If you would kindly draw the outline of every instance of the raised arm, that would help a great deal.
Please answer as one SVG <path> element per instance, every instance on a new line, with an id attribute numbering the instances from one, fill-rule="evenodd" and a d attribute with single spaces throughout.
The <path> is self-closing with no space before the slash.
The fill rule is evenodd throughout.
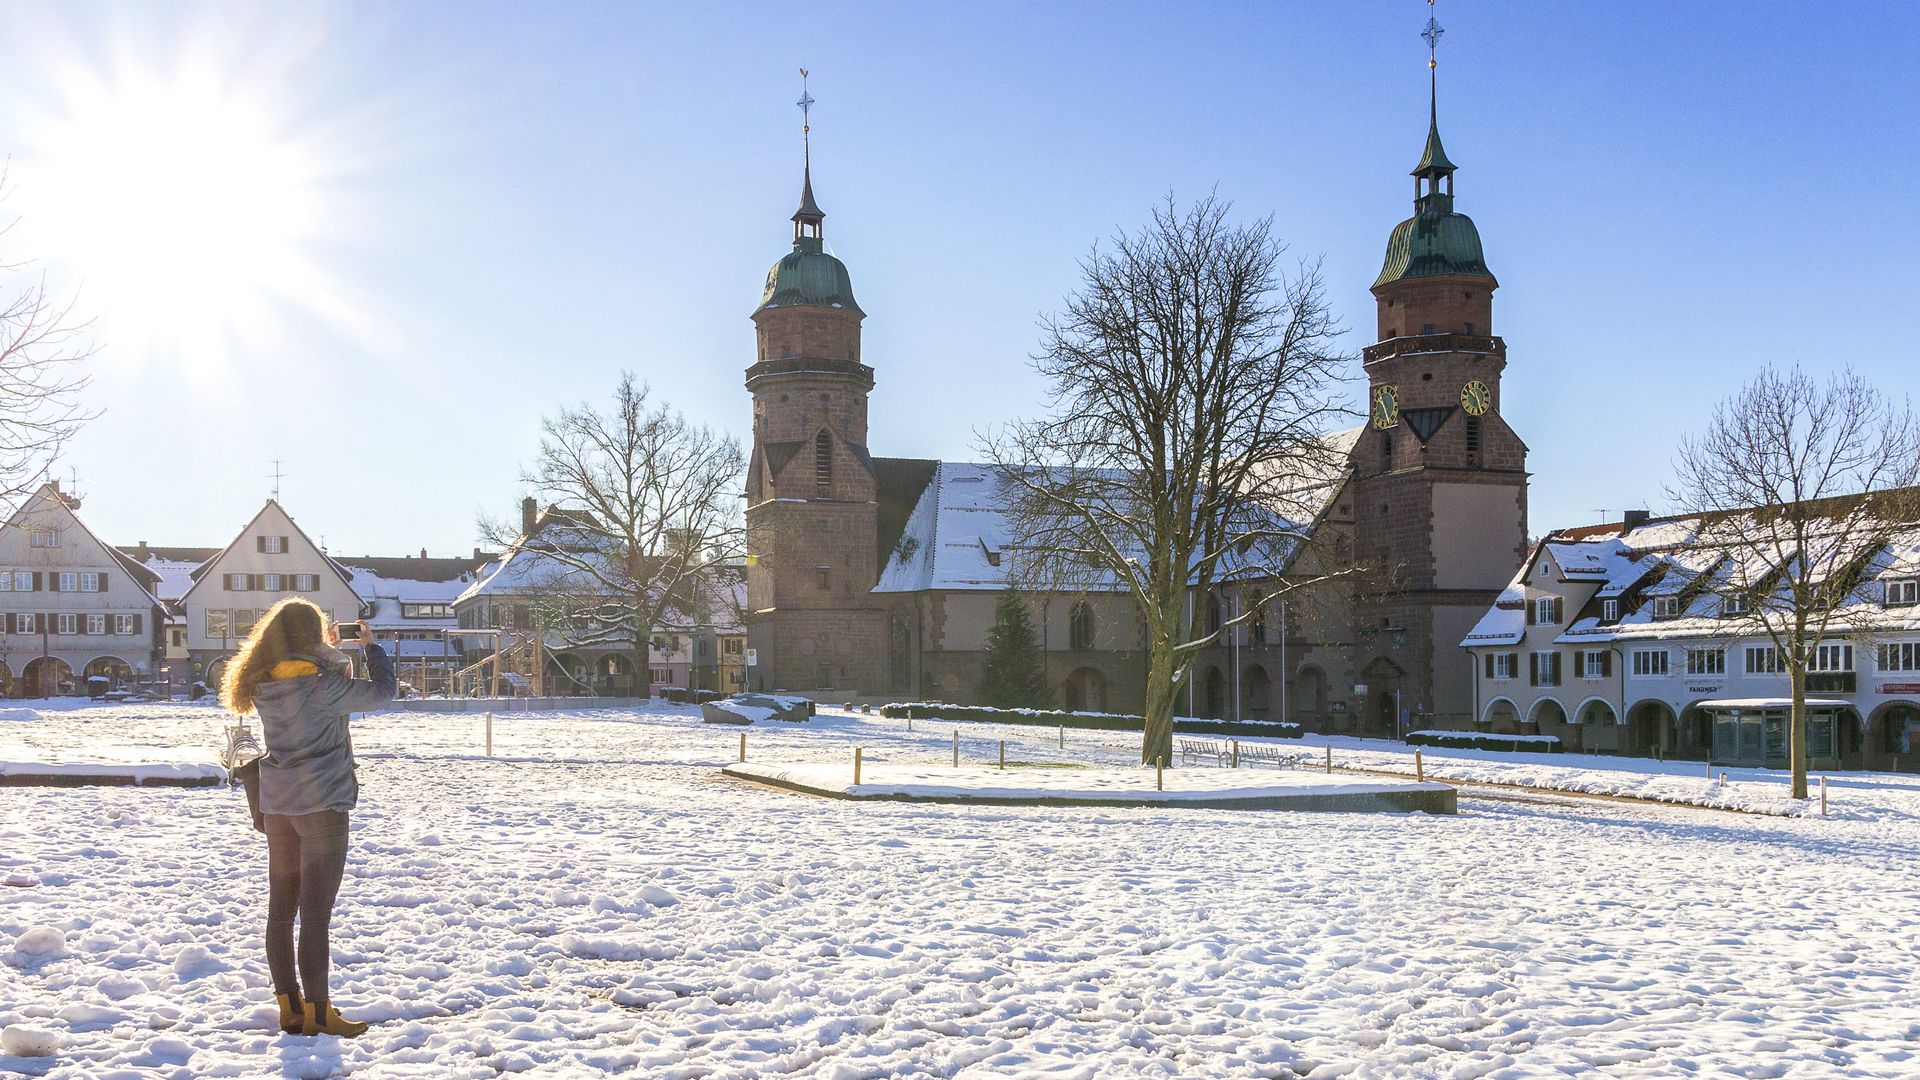
<path id="1" fill-rule="evenodd" d="M 393 662 L 381 645 L 368 640 L 364 646 L 370 679 L 362 680 L 335 676 L 335 699 L 332 703 L 334 708 L 350 713 L 371 711 L 384 705 L 395 698 L 397 691 L 397 678 Z"/>

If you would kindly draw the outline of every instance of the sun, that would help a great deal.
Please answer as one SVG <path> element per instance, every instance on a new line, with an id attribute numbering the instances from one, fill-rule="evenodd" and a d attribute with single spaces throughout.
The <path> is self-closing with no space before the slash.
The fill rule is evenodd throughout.
<path id="1" fill-rule="evenodd" d="M 111 79 L 83 75 L 66 80 L 62 108 L 49 112 L 30 141 L 30 165 L 22 179 L 24 208 L 46 256 L 71 266 L 79 279 L 82 312 L 99 320 L 110 353 L 174 354 L 189 368 L 221 368 L 236 342 L 271 324 L 291 304 L 324 308 L 333 291 L 314 258 L 326 217 L 320 166 L 312 147 L 272 112 L 269 99 L 205 73 L 161 78 L 123 72 Z"/>

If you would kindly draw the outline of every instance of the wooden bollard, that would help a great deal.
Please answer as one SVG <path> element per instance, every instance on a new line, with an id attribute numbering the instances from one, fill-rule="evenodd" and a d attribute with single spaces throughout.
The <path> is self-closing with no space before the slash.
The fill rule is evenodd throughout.
<path id="1" fill-rule="evenodd" d="M 1333 766 L 1332 761 L 1332 748 L 1330 744 L 1325 748 L 1325 773 L 1330 774 Z"/>
<path id="2" fill-rule="evenodd" d="M 1155 758 L 1156 770 L 1156 791 L 1164 791 L 1164 766 L 1165 760 L 1164 756 Z"/>
<path id="3" fill-rule="evenodd" d="M 854 777 L 853 782 L 854 786 L 859 786 L 861 782 L 862 764 L 862 748 L 856 747 L 854 751 L 853 767 L 854 771 Z"/>
<path id="4" fill-rule="evenodd" d="M 1820 812 L 1822 816 L 1826 816 L 1828 812 L 1827 776 L 1820 776 L 1819 790 Z"/>
<path id="5" fill-rule="evenodd" d="M 906 719 L 906 729 L 908 732 L 912 732 L 912 723 L 913 719 L 911 715 L 908 715 Z"/>
<path id="6" fill-rule="evenodd" d="M 952 760 L 953 766 L 957 768 L 959 764 L 960 741 L 957 728 L 952 732 Z"/>
<path id="7" fill-rule="evenodd" d="M 1421 749 L 1415 748 L 1414 755 L 1416 770 L 1416 778 L 1417 782 L 1424 782 L 1424 769 Z"/>
<path id="8" fill-rule="evenodd" d="M 493 753 L 493 712 L 489 709 L 485 714 L 485 755 L 490 758 Z"/>
<path id="9" fill-rule="evenodd" d="M 738 762 L 745 762 L 746 758 L 746 734 L 743 730 L 739 735 Z"/>
<path id="10" fill-rule="evenodd" d="M 1061 725 L 1058 730 L 1058 747 L 1064 750 L 1064 725 Z"/>
<path id="11" fill-rule="evenodd" d="M 1711 783 L 1713 779 L 1712 760 L 1708 760 L 1705 765 L 1706 773 L 1706 779 Z"/>
<path id="12" fill-rule="evenodd" d="M 1004 770 L 1006 767 L 1006 743 L 1004 739 L 999 742 L 999 769 Z"/>
<path id="13" fill-rule="evenodd" d="M 1238 768 L 1239 752 L 1238 741 L 1235 739 L 1231 741 L 1231 768 Z"/>

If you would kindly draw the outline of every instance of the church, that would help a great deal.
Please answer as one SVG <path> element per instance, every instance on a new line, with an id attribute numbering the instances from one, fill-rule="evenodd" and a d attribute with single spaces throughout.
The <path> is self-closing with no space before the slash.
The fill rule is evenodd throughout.
<path id="1" fill-rule="evenodd" d="M 1355 560 L 1376 570 L 1367 588 L 1344 583 L 1319 587 L 1199 654 L 1180 711 L 1191 715 L 1299 722 L 1317 730 L 1396 735 L 1418 727 L 1472 727 L 1473 671 L 1460 644 L 1527 556 L 1527 450 L 1500 409 L 1506 346 L 1493 327 L 1493 293 L 1498 287 L 1471 219 L 1455 210 L 1454 175 L 1431 100 L 1429 131 L 1414 170 L 1414 212 L 1391 230 L 1381 271 L 1370 287 L 1377 307 L 1377 341 L 1363 349 L 1369 421 L 1359 429 L 1327 434 L 1344 453 L 1344 469 L 1314 484 L 1314 530 L 1295 566 Z M 877 456 L 868 444 L 868 408 L 880 372 L 861 356 L 862 320 L 848 268 L 823 247 L 824 215 L 812 189 L 809 153 L 789 251 L 772 266 L 753 317 L 757 354 L 745 377 L 752 404 L 752 446 L 747 483 L 747 643 L 755 653 L 752 686 L 846 697 L 972 701 L 998 596 L 1009 584 L 1004 544 L 1010 532 L 994 472 L 988 465 Z M 1144 701 L 1145 641 L 1142 621 L 1125 594 L 1080 590 L 1027 595 L 1057 706 L 1078 710 L 1139 712 Z M 1194 598 L 1196 624 L 1216 623 L 1262 583 L 1242 581 Z"/>

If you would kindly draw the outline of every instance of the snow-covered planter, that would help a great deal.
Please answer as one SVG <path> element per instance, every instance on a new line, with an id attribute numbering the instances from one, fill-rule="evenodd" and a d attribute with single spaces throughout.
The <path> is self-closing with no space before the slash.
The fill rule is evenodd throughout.
<path id="1" fill-rule="evenodd" d="M 771 719 L 789 722 L 804 722 L 814 715 L 814 702 L 802 697 L 747 693 L 715 701 L 701 702 L 703 720 L 708 723 L 744 725 Z"/>
<path id="2" fill-rule="evenodd" d="M 880 707 L 880 714 L 886 717 L 1058 727 L 1091 730 L 1138 731 L 1144 727 L 1144 717 L 1136 714 L 966 706 L 935 702 L 889 703 Z M 1257 737 L 1300 738 L 1304 731 L 1299 724 L 1255 721 L 1238 722 L 1176 716 L 1174 727 L 1178 733 L 1243 738 Z"/>
<path id="3" fill-rule="evenodd" d="M 1556 736 L 1486 733 L 1455 731 L 1423 730 L 1409 733 L 1405 739 L 1407 745 L 1446 748 L 1515 752 L 1558 753 L 1563 751 L 1562 741 Z"/>

